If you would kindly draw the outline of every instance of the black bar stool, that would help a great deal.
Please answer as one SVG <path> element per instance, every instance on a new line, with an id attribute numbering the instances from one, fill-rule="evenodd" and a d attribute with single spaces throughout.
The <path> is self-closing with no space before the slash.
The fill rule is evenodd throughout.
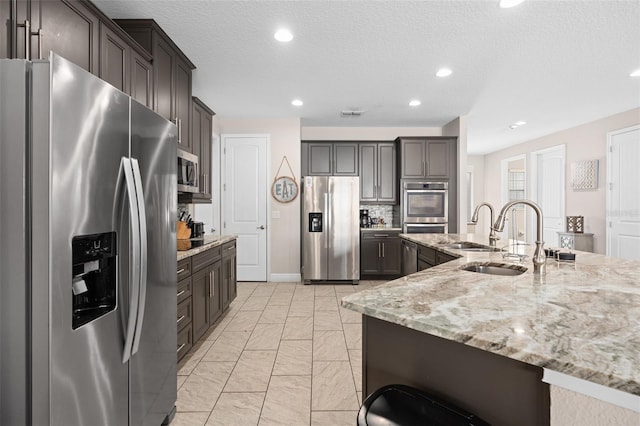
<path id="1" fill-rule="evenodd" d="M 404 385 L 387 385 L 375 391 L 365 399 L 358 413 L 357 426 L 488 426 L 488 423 L 474 415 L 439 399 L 433 397 L 415 388 Z"/>

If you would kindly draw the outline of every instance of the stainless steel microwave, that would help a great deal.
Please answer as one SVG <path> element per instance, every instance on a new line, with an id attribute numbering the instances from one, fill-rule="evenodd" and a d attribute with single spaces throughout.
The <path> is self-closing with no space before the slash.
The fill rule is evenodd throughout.
<path id="1" fill-rule="evenodd" d="M 179 192 L 199 193 L 199 169 L 198 158 L 197 156 L 182 150 L 178 148 L 177 153 L 177 188 Z"/>

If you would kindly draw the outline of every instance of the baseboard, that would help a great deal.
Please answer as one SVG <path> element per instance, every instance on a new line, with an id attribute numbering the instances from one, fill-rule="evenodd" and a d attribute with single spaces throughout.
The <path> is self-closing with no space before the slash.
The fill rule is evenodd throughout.
<path id="1" fill-rule="evenodd" d="M 301 274 L 297 273 L 289 274 L 281 274 L 271 273 L 270 276 L 269 281 L 272 282 L 300 282 L 301 280 Z"/>

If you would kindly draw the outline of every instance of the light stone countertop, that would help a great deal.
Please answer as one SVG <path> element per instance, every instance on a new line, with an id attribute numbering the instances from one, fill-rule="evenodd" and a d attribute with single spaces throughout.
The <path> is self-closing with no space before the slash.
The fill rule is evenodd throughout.
<path id="1" fill-rule="evenodd" d="M 234 235 L 220 236 L 205 235 L 202 239 L 204 242 L 203 246 L 196 247 L 189 250 L 177 251 L 177 261 L 190 257 L 194 255 L 210 249 L 221 245 L 227 242 L 235 240 L 238 237 Z M 179 247 L 182 244 L 188 244 L 188 240 L 178 240 L 177 243 Z M 199 238 L 194 240 L 200 240 Z"/>
<path id="2" fill-rule="evenodd" d="M 575 264 L 560 264 L 548 258 L 546 275 L 534 275 L 530 256 L 521 263 L 503 259 L 501 253 L 475 252 L 440 248 L 441 244 L 457 241 L 469 241 L 488 245 L 488 237 L 475 234 L 400 234 L 405 239 L 438 249 L 449 254 L 462 257 L 426 270 L 344 297 L 341 302 L 344 307 L 373 317 L 585 380 L 635 395 L 640 395 L 640 263 L 591 253 L 574 251 L 577 255 Z M 497 276 L 459 270 L 466 263 L 487 261 L 522 265 L 529 269 L 523 274 L 518 276 Z M 530 245 L 525 250 L 531 255 L 536 246 Z M 498 248 L 506 244 L 504 240 L 498 240 Z"/>

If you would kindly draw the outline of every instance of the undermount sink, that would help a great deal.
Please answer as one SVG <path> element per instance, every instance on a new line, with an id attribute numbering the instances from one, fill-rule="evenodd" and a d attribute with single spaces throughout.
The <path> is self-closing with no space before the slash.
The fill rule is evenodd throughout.
<path id="1" fill-rule="evenodd" d="M 465 251 L 484 252 L 491 252 L 500 251 L 500 249 L 496 247 L 492 247 L 481 245 L 476 243 L 466 242 L 456 242 L 443 245 L 444 248 L 457 249 Z"/>
<path id="2" fill-rule="evenodd" d="M 466 271 L 473 272 L 493 275 L 510 276 L 516 276 L 521 274 L 528 270 L 526 267 L 516 265 L 512 264 L 498 263 L 488 263 L 480 264 L 474 263 L 472 264 L 463 265 L 463 266 L 459 268 Z"/>

